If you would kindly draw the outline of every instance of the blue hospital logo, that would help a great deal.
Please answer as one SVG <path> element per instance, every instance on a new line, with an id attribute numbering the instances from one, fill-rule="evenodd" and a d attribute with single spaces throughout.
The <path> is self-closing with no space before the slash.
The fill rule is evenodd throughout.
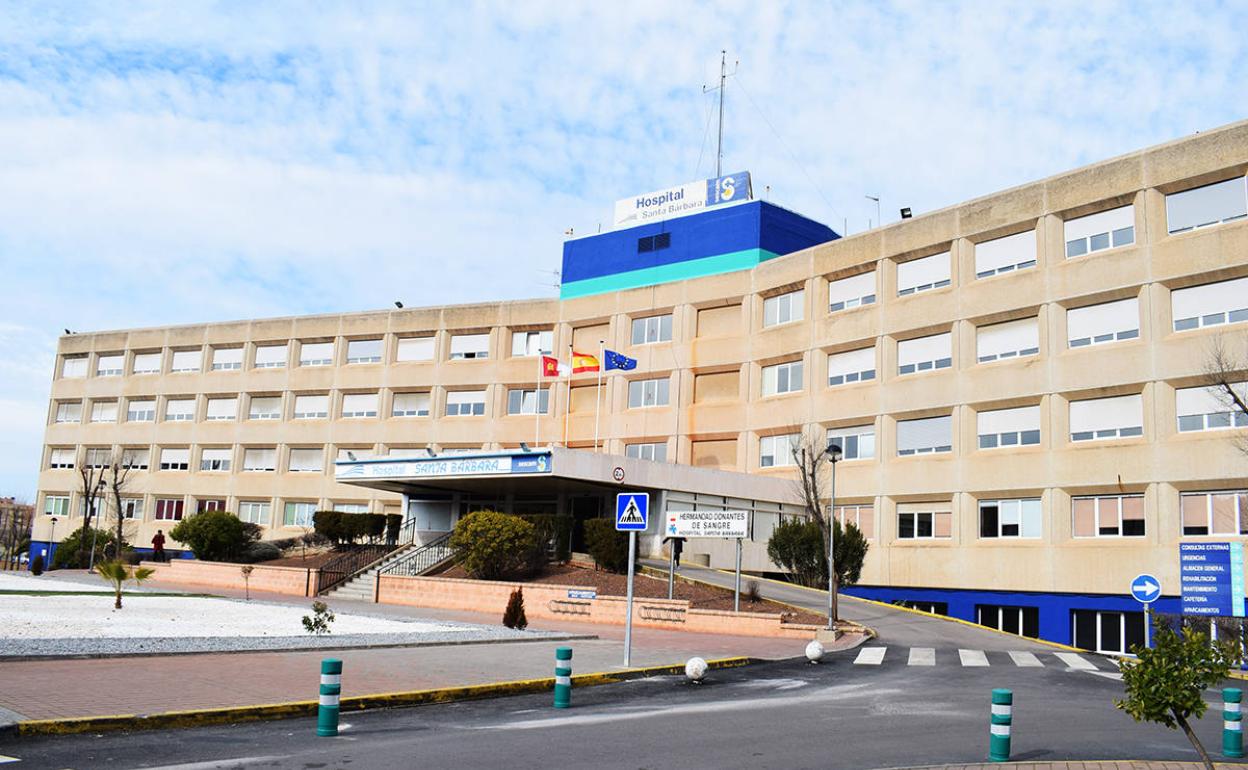
<path id="1" fill-rule="evenodd" d="M 720 201 L 729 201 L 735 196 L 735 181 L 734 177 L 730 176 L 722 178 L 720 182 L 719 197 Z"/>

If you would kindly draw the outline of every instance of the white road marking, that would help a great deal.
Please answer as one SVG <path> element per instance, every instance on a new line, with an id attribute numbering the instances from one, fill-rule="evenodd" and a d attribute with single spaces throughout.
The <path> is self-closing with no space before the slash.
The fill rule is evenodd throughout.
<path id="1" fill-rule="evenodd" d="M 908 666 L 935 666 L 935 652 L 934 648 L 912 647 L 909 653 Z"/>
<path id="2" fill-rule="evenodd" d="M 980 650 L 959 649 L 959 656 L 962 666 L 967 667 L 985 667 L 990 665 L 984 651 Z"/>
<path id="3" fill-rule="evenodd" d="M 857 665 L 880 665 L 885 655 L 887 647 L 863 647 L 853 663 Z"/>
<path id="4" fill-rule="evenodd" d="M 1028 652 L 1012 651 L 1008 653 L 1015 665 L 1022 667 L 1042 667 L 1043 663 L 1039 660 L 1035 654 Z"/>
<path id="5" fill-rule="evenodd" d="M 1081 670 L 1098 670 L 1096 666 L 1076 653 L 1060 652 L 1054 654 L 1057 658 L 1067 664 L 1069 668 Z"/>
<path id="6" fill-rule="evenodd" d="M 278 760 L 288 759 L 292 755 L 241 757 L 229 759 L 214 760 L 174 765 L 168 765 L 150 768 L 149 770 L 225 770 L 229 768 L 235 768 L 246 765 L 252 765 L 264 762 L 274 762 Z"/>
<path id="7" fill-rule="evenodd" d="M 1097 670 L 1087 670 L 1086 672 L 1090 674 L 1095 675 L 1114 680 L 1120 681 L 1123 679 L 1123 675 L 1119 672 L 1109 672 Z"/>
<path id="8" fill-rule="evenodd" d="M 3 764 L 19 762 L 21 761 L 19 758 L 10 756 L 0 755 L 0 764 Z"/>

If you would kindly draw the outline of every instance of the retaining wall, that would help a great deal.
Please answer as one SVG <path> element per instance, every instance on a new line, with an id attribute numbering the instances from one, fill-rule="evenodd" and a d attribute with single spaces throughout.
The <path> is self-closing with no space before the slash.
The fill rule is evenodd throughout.
<path id="1" fill-rule="evenodd" d="M 196 560 L 174 560 L 167 563 L 143 561 L 141 565 L 155 569 L 153 579 L 165 582 L 194 586 L 236 589 L 241 591 L 246 588 L 240 564 L 212 562 Z M 318 570 L 309 568 L 254 565 L 249 581 L 250 590 L 306 597 L 312 595 L 316 588 Z"/>

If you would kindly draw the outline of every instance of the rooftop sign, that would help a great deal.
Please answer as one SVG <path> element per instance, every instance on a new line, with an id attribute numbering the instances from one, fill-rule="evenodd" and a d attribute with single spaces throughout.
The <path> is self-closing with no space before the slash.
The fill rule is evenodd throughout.
<path id="1" fill-rule="evenodd" d="M 739 172 L 715 178 L 702 180 L 619 200 L 615 203 L 614 224 L 616 228 L 629 227 L 686 215 L 714 206 L 750 200 L 752 196 L 751 183 L 749 172 Z"/>
<path id="2" fill-rule="evenodd" d="M 440 478 L 466 476 L 531 474 L 538 473 L 551 473 L 552 467 L 550 452 L 532 453 L 471 455 L 419 458 L 405 458 L 389 460 L 377 459 L 354 461 L 341 461 L 336 464 L 336 480 L 350 480 L 400 478 Z"/>

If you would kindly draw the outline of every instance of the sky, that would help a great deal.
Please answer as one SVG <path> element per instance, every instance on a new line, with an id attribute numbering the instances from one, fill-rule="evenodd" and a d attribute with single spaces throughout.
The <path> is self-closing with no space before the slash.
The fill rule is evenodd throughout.
<path id="1" fill-rule="evenodd" d="M 715 175 L 715 91 L 722 49 L 733 72 L 725 89 L 724 171 L 750 170 L 756 194 L 852 234 L 867 229 L 878 196 L 886 223 L 905 205 L 917 214 L 1248 117 L 1248 6 L 1241 2 L 722 2 L 448 2 L 444 3 L 58 2 L 0 0 L 0 450 L 0 495 L 34 498 L 57 340 L 63 328 L 86 331 L 312 313 L 554 296 L 564 231 L 592 232 L 609 219 L 615 199 Z"/>

